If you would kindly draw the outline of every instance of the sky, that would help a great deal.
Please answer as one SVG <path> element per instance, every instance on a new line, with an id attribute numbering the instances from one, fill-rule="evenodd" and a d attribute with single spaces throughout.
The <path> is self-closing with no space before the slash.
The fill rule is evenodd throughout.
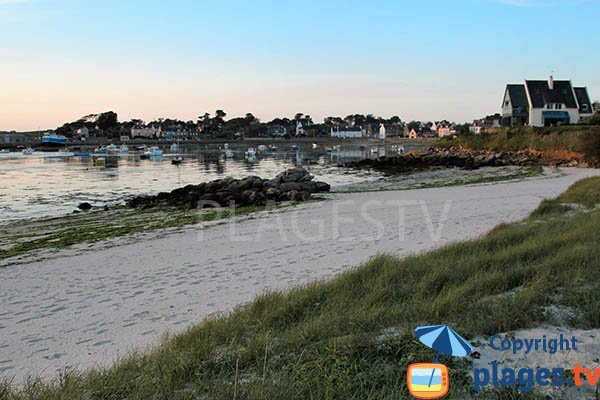
<path id="1" fill-rule="evenodd" d="M 0 0 L 0 130 L 33 130 L 53 128 L 88 114 L 111 110 L 117 112 L 121 121 L 138 118 L 148 121 L 162 116 L 194 121 L 200 115 L 223 108 L 231 118 L 250 112 L 264 121 L 301 112 L 320 122 L 325 116 L 359 113 L 388 117 L 397 115 L 405 121 L 450 119 L 461 123 L 499 111 L 506 83 L 518 83 L 526 79 L 545 79 L 553 72 L 555 79 L 571 79 L 576 86 L 587 86 L 592 100 L 600 100 L 600 53 L 597 49 L 600 0 L 375 0 L 365 1 L 223 0 L 219 1 L 161 0 Z"/>

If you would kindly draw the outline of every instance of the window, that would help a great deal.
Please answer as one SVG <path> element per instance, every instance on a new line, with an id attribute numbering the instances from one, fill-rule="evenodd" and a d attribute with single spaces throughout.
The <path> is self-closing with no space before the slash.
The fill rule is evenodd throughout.
<path id="1" fill-rule="evenodd" d="M 583 104 L 582 107 L 582 111 L 588 111 L 588 106 L 587 104 Z"/>

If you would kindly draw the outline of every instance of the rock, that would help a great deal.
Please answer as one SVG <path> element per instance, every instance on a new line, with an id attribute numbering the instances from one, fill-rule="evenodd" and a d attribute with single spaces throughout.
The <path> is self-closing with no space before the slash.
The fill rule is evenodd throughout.
<path id="1" fill-rule="evenodd" d="M 92 205 L 91 204 L 87 202 L 82 202 L 84 203 L 80 203 L 77 208 L 83 211 L 87 211 L 91 209 L 92 207 Z"/>
<path id="2" fill-rule="evenodd" d="M 330 185 L 324 182 L 316 182 L 305 168 L 293 168 L 278 175 L 273 179 L 263 179 L 257 176 L 249 176 L 242 179 L 225 178 L 197 185 L 190 185 L 168 192 L 162 192 L 155 196 L 138 196 L 131 199 L 126 203 L 130 207 L 137 207 L 150 208 L 162 203 L 186 209 L 217 207 L 236 207 L 250 205 L 265 205 L 269 201 L 305 201 L 309 199 L 311 194 L 330 190 Z"/>

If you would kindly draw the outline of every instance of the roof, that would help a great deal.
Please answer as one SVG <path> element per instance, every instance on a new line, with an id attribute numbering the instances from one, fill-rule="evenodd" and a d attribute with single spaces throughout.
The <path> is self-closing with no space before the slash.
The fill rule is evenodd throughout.
<path id="1" fill-rule="evenodd" d="M 521 107 L 528 107 L 529 105 L 525 88 L 525 84 L 508 84 L 506 90 L 508 91 L 511 102 L 512 108 Z"/>
<path id="2" fill-rule="evenodd" d="M 532 108 L 543 108 L 546 104 L 555 103 L 565 104 L 567 108 L 578 108 L 576 99 L 574 95 L 572 86 L 570 81 L 554 81 L 553 89 L 550 89 L 547 80 L 526 80 L 525 82 L 532 104 Z"/>
<path id="3" fill-rule="evenodd" d="M 594 112 L 592 105 L 586 88 L 584 87 L 576 87 L 574 89 L 580 111 L 582 111 L 583 107 L 582 107 L 584 104 L 587 105 L 587 110 L 583 112 L 592 113 Z"/>

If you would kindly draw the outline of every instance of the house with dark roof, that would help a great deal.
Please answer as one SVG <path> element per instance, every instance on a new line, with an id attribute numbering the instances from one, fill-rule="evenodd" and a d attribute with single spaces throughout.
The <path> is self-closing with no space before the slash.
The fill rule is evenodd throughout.
<path id="1" fill-rule="evenodd" d="M 541 127 L 563 124 L 571 124 L 578 123 L 582 118 L 590 115 L 594 112 L 586 87 L 573 87 L 571 81 L 554 80 L 551 75 L 548 80 L 525 80 L 523 84 L 508 84 L 505 90 L 502 107 L 502 125 L 506 126 L 525 125 Z"/>

